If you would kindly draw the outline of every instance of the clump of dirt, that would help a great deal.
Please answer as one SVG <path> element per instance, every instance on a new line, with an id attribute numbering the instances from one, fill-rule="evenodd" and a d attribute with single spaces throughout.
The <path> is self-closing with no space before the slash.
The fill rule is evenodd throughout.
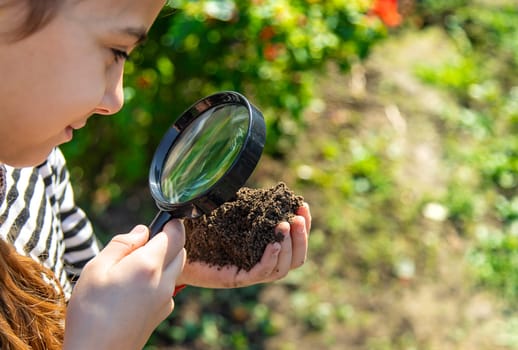
<path id="1" fill-rule="evenodd" d="M 267 245 L 274 242 L 280 242 L 284 239 L 282 233 L 275 231 L 275 227 L 282 221 L 287 221 L 294 216 L 297 209 L 303 205 L 303 197 L 296 195 L 282 182 L 269 189 L 253 189 L 245 187 L 239 190 L 234 199 L 225 203 L 207 215 L 198 218 L 185 220 L 186 236 L 186 250 L 189 261 L 197 261 L 204 262 L 212 266 L 222 267 L 235 265 L 240 269 L 248 271 L 259 262 Z"/>

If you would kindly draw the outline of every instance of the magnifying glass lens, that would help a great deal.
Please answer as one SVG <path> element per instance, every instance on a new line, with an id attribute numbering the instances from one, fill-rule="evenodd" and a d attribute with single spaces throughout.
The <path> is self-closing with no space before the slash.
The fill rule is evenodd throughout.
<path id="1" fill-rule="evenodd" d="M 202 114 L 181 133 L 167 157 L 160 181 L 162 193 L 165 200 L 172 204 L 187 202 L 202 194 L 222 178 L 234 162 L 245 142 L 249 126 L 249 112 L 245 106 L 238 104 L 225 104 L 227 105 L 213 107 Z"/>

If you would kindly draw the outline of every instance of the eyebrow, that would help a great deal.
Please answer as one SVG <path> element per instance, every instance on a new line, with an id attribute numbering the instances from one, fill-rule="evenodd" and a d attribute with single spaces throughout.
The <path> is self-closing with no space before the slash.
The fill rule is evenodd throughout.
<path id="1" fill-rule="evenodd" d="M 134 37 L 136 41 L 135 45 L 138 45 L 146 41 L 147 37 L 147 32 L 145 28 L 139 27 L 125 27 L 118 31 L 120 33 Z"/>

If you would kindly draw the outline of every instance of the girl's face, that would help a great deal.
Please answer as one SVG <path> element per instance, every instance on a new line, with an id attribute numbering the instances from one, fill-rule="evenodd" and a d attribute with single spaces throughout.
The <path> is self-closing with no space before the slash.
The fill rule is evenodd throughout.
<path id="1" fill-rule="evenodd" d="M 111 115 L 120 110 L 123 103 L 122 76 L 125 57 L 143 39 L 166 0 L 92 0 L 74 1 L 68 0 L 49 24 L 23 40 L 10 43 L 0 41 L 0 163 L 16 166 L 32 166 L 43 162 L 53 147 L 72 140 L 73 130 L 83 127 L 92 114 Z M 0 31 L 5 32 L 11 29 L 0 23 Z M 14 6 L 3 11 L 19 10 L 18 6 Z M 17 18 L 14 12 L 11 18 Z"/>

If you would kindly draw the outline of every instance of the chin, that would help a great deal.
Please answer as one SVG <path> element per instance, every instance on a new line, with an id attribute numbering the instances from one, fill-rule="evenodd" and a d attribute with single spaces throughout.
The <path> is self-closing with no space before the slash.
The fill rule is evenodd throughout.
<path id="1" fill-rule="evenodd" d="M 39 149 L 38 152 L 26 152 L 14 154 L 5 155 L 1 155 L 0 162 L 6 165 L 13 167 L 19 168 L 28 167 L 32 167 L 37 166 L 45 162 L 49 155 L 52 149 L 47 150 L 49 151 L 43 152 Z"/>

